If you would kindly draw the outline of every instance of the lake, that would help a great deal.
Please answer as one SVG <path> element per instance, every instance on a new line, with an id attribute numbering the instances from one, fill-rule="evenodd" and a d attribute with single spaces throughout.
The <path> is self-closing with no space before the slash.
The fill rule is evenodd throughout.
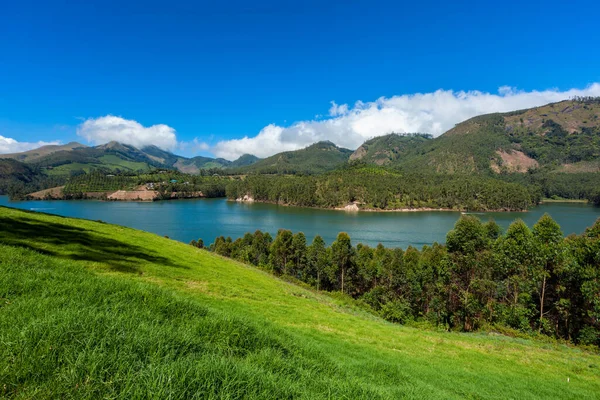
<path id="1" fill-rule="evenodd" d="M 350 213 L 341 211 L 279 206 L 271 204 L 230 202 L 224 199 L 197 199 L 154 202 L 111 202 L 84 200 L 60 201 L 9 201 L 6 196 L 0 196 L 0 205 L 73 217 L 109 222 L 151 232 L 185 242 L 200 238 L 207 244 L 213 242 L 215 237 L 222 235 L 236 238 L 258 229 L 275 234 L 279 228 L 286 228 L 296 232 L 303 231 L 309 241 L 319 233 L 329 245 L 340 231 L 348 232 L 354 244 L 361 243 L 376 245 L 380 242 L 387 247 L 406 247 L 410 245 L 418 247 L 435 242 L 444 242 L 446 233 L 451 229 L 460 216 L 460 212 L 372 212 Z M 478 215 L 483 221 L 493 217 L 504 229 L 514 220 L 521 217 L 530 227 L 547 211 L 561 226 L 565 234 L 581 233 L 600 216 L 600 208 L 582 203 L 547 203 L 534 208 L 530 212 L 484 213 Z"/>

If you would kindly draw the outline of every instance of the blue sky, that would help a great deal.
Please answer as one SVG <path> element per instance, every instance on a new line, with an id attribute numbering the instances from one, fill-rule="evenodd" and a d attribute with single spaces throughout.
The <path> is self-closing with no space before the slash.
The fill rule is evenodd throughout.
<path id="1" fill-rule="evenodd" d="M 120 135 L 138 145 L 153 140 L 154 130 L 140 131 L 141 139 L 132 139 L 138 131 L 160 124 L 172 130 L 158 129 L 163 137 L 173 134 L 178 145 L 164 145 L 182 154 L 215 154 L 232 158 L 245 151 L 266 154 L 301 147 L 316 139 L 331 139 L 350 148 L 363 139 L 390 131 L 433 130 L 436 135 L 456 122 L 438 108 L 458 108 L 450 113 L 457 118 L 546 102 L 572 94 L 571 88 L 596 95 L 595 82 L 600 82 L 600 32 L 597 27 L 600 5 L 594 1 L 449 2 L 445 1 L 393 2 L 364 1 L 296 2 L 175 2 L 153 1 L 135 2 L 17 1 L 3 4 L 0 23 L 0 137 L 27 144 L 75 140 L 89 144 Z M 128 123 L 105 124 L 107 115 L 122 117 Z M 415 100 L 414 93 L 433 94 Z M 348 107 L 332 107 L 331 101 Z M 85 130 L 80 125 L 91 119 Z"/>

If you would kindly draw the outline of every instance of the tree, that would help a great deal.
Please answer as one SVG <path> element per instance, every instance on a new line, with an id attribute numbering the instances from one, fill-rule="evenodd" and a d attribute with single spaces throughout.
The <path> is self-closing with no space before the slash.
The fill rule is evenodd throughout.
<path id="1" fill-rule="evenodd" d="M 508 314 L 504 316 L 504 320 L 508 325 L 521 330 L 529 329 L 530 307 L 530 294 L 532 284 L 529 271 L 530 267 L 535 261 L 535 247 L 532 232 L 522 220 L 518 219 L 511 224 L 507 230 L 506 234 L 497 240 L 494 247 L 495 273 L 495 279 L 499 287 L 499 291 L 503 297 L 503 302 L 508 308 Z"/>
<path id="2" fill-rule="evenodd" d="M 315 274 L 316 282 L 316 286 L 317 290 L 320 290 L 322 275 L 326 270 L 330 262 L 329 254 L 324 241 L 321 236 L 317 235 L 313 240 L 307 251 L 308 255 L 308 262 L 310 267 L 310 271 Z"/>
<path id="3" fill-rule="evenodd" d="M 486 223 L 484 224 L 484 228 L 486 232 L 486 234 L 489 240 L 494 241 L 501 235 L 501 231 L 502 231 L 501 227 L 492 219 L 491 219 Z"/>
<path id="4" fill-rule="evenodd" d="M 271 246 L 270 253 L 270 260 L 272 265 L 276 272 L 286 274 L 290 261 L 292 261 L 293 254 L 292 249 L 293 234 L 290 230 L 280 229 L 276 237 Z"/>
<path id="5" fill-rule="evenodd" d="M 537 282 L 539 303 L 539 332 L 541 332 L 544 324 L 544 309 L 547 292 L 547 282 L 555 276 L 563 266 L 566 259 L 565 248 L 563 244 L 563 234 L 559 226 L 548 214 L 544 214 L 537 223 L 533 226 L 533 236 L 535 240 L 536 262 L 531 264 L 531 273 L 533 280 Z"/>
<path id="6" fill-rule="evenodd" d="M 345 276 L 348 269 L 351 268 L 354 250 L 351 244 L 351 240 L 348 234 L 344 232 L 340 232 L 331 247 L 333 272 L 336 277 L 339 273 L 339 278 L 341 285 L 341 290 L 343 294 L 345 290 Z"/>
<path id="7" fill-rule="evenodd" d="M 212 251 L 213 251 L 217 254 L 227 257 L 231 257 L 231 252 L 232 242 L 231 237 L 223 238 L 225 237 L 221 236 L 217 238 L 216 238 L 214 243 L 211 245 Z"/>
<path id="8" fill-rule="evenodd" d="M 371 288 L 377 286 L 378 270 L 378 266 L 374 259 L 374 251 L 368 245 L 358 244 L 356 250 L 355 264 L 357 269 L 359 292 L 363 293 L 368 291 Z"/>
<path id="9" fill-rule="evenodd" d="M 272 243 L 272 238 L 270 234 L 257 230 L 255 232 L 252 240 L 251 249 L 253 264 L 256 265 L 266 265 L 269 259 L 270 247 Z"/>
<path id="10" fill-rule="evenodd" d="M 454 229 L 449 232 L 446 239 L 450 262 L 451 281 L 450 288 L 451 306 L 456 314 L 456 319 L 461 321 L 464 330 L 469 331 L 473 329 L 480 318 L 476 316 L 482 312 L 487 282 L 487 278 L 490 267 L 488 249 L 491 242 L 484 226 L 478 218 L 471 216 L 462 216 L 455 225 Z"/>
<path id="11" fill-rule="evenodd" d="M 193 240 L 190 242 L 190 246 L 191 245 L 198 248 L 204 248 L 204 243 L 202 239 L 200 238 L 196 241 L 197 240 Z"/>
<path id="12" fill-rule="evenodd" d="M 306 274 L 307 260 L 307 251 L 306 238 L 303 232 L 299 232 L 293 235 L 292 244 L 292 253 L 294 268 L 294 275 L 299 275 L 303 276 Z"/>

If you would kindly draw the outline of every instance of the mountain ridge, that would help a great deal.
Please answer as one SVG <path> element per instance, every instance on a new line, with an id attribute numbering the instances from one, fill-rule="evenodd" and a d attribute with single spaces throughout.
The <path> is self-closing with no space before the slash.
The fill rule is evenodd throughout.
<path id="1" fill-rule="evenodd" d="M 103 168 L 116 171 L 129 171 L 133 172 L 155 168 L 173 168 L 185 173 L 198 174 L 201 169 L 224 168 L 250 165 L 261 159 L 251 155 L 244 155 L 233 161 L 217 158 L 198 156 L 189 158 L 177 155 L 153 145 L 138 148 L 132 145 L 115 141 L 111 141 L 104 144 L 89 147 L 76 142 L 71 142 L 65 145 L 50 145 L 20 153 L 0 154 L 0 159 L 12 159 L 22 163 L 46 169 L 50 174 L 59 175 L 69 175 L 78 171 L 88 172 L 94 169 Z"/>
<path id="2" fill-rule="evenodd" d="M 9 158 L 46 168 L 54 174 L 66 174 L 98 168 L 127 171 L 146 170 L 152 168 L 174 168 L 186 173 L 196 174 L 205 169 L 222 169 L 232 173 L 263 173 L 272 174 L 303 173 L 312 174 L 326 172 L 356 161 L 399 169 L 422 169 L 440 173 L 524 173 L 532 169 L 554 170 L 567 173 L 600 171 L 600 98 L 576 98 L 527 109 L 481 115 L 463 121 L 436 138 L 426 133 L 408 134 L 387 134 L 367 140 L 354 151 L 340 147 L 330 141 L 321 141 L 298 150 L 282 152 L 263 159 L 245 153 L 234 161 L 203 156 L 183 157 L 152 145 L 140 148 L 114 141 L 92 147 L 73 142 L 63 145 L 49 145 L 25 152 L 0 155 L 0 158 Z"/>

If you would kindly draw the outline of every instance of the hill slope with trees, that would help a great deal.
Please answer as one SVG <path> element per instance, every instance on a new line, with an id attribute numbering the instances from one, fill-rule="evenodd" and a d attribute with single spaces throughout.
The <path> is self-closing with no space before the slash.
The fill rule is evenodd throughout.
<path id="1" fill-rule="evenodd" d="M 584 172 L 597 171 L 600 161 L 600 98 L 581 98 L 549 104 L 541 107 L 501 114 L 492 114 L 475 117 L 459 124 L 439 137 L 416 146 L 393 165 L 404 169 L 425 168 L 440 173 L 524 173 L 531 169 L 541 169 L 565 172 Z"/>
<path id="2" fill-rule="evenodd" d="M 316 174 L 332 170 L 347 163 L 352 151 L 344 148 L 340 148 L 331 142 L 327 141 L 322 141 L 299 150 L 279 153 L 270 157 L 260 160 L 249 166 L 235 169 L 231 173 L 277 174 Z"/>
<path id="3" fill-rule="evenodd" d="M 398 134 L 392 133 L 392 134 L 376 137 L 367 141 L 354 151 L 350 157 L 350 161 L 355 161 L 359 160 L 365 163 L 380 165 L 389 165 L 397 163 L 401 161 L 403 156 L 412 152 L 425 142 L 432 139 L 431 134 Z"/>
<path id="4" fill-rule="evenodd" d="M 447 329 L 471 331 L 493 326 L 497 330 L 513 330 L 526 335 L 540 334 L 585 345 L 600 346 L 600 300 L 597 296 L 600 286 L 600 219 L 582 235 L 565 238 L 558 224 L 546 213 L 531 229 L 521 220 L 514 221 L 503 235 L 494 220 L 483 223 L 473 215 L 462 216 L 447 235 L 445 246 L 435 243 L 420 250 L 409 246 L 406 250 L 385 248 L 381 244 L 374 248 L 360 244 L 353 246 L 348 235 L 342 232 L 328 248 L 320 236 L 316 236 L 309 246 L 303 233 L 280 229 L 275 238 L 260 231 L 235 239 L 219 237 L 208 248 L 216 253 L 264 268 L 278 275 L 288 275 L 322 290 L 340 291 L 367 303 L 383 317 L 393 322 L 407 323 L 412 321 L 427 322 Z"/>

